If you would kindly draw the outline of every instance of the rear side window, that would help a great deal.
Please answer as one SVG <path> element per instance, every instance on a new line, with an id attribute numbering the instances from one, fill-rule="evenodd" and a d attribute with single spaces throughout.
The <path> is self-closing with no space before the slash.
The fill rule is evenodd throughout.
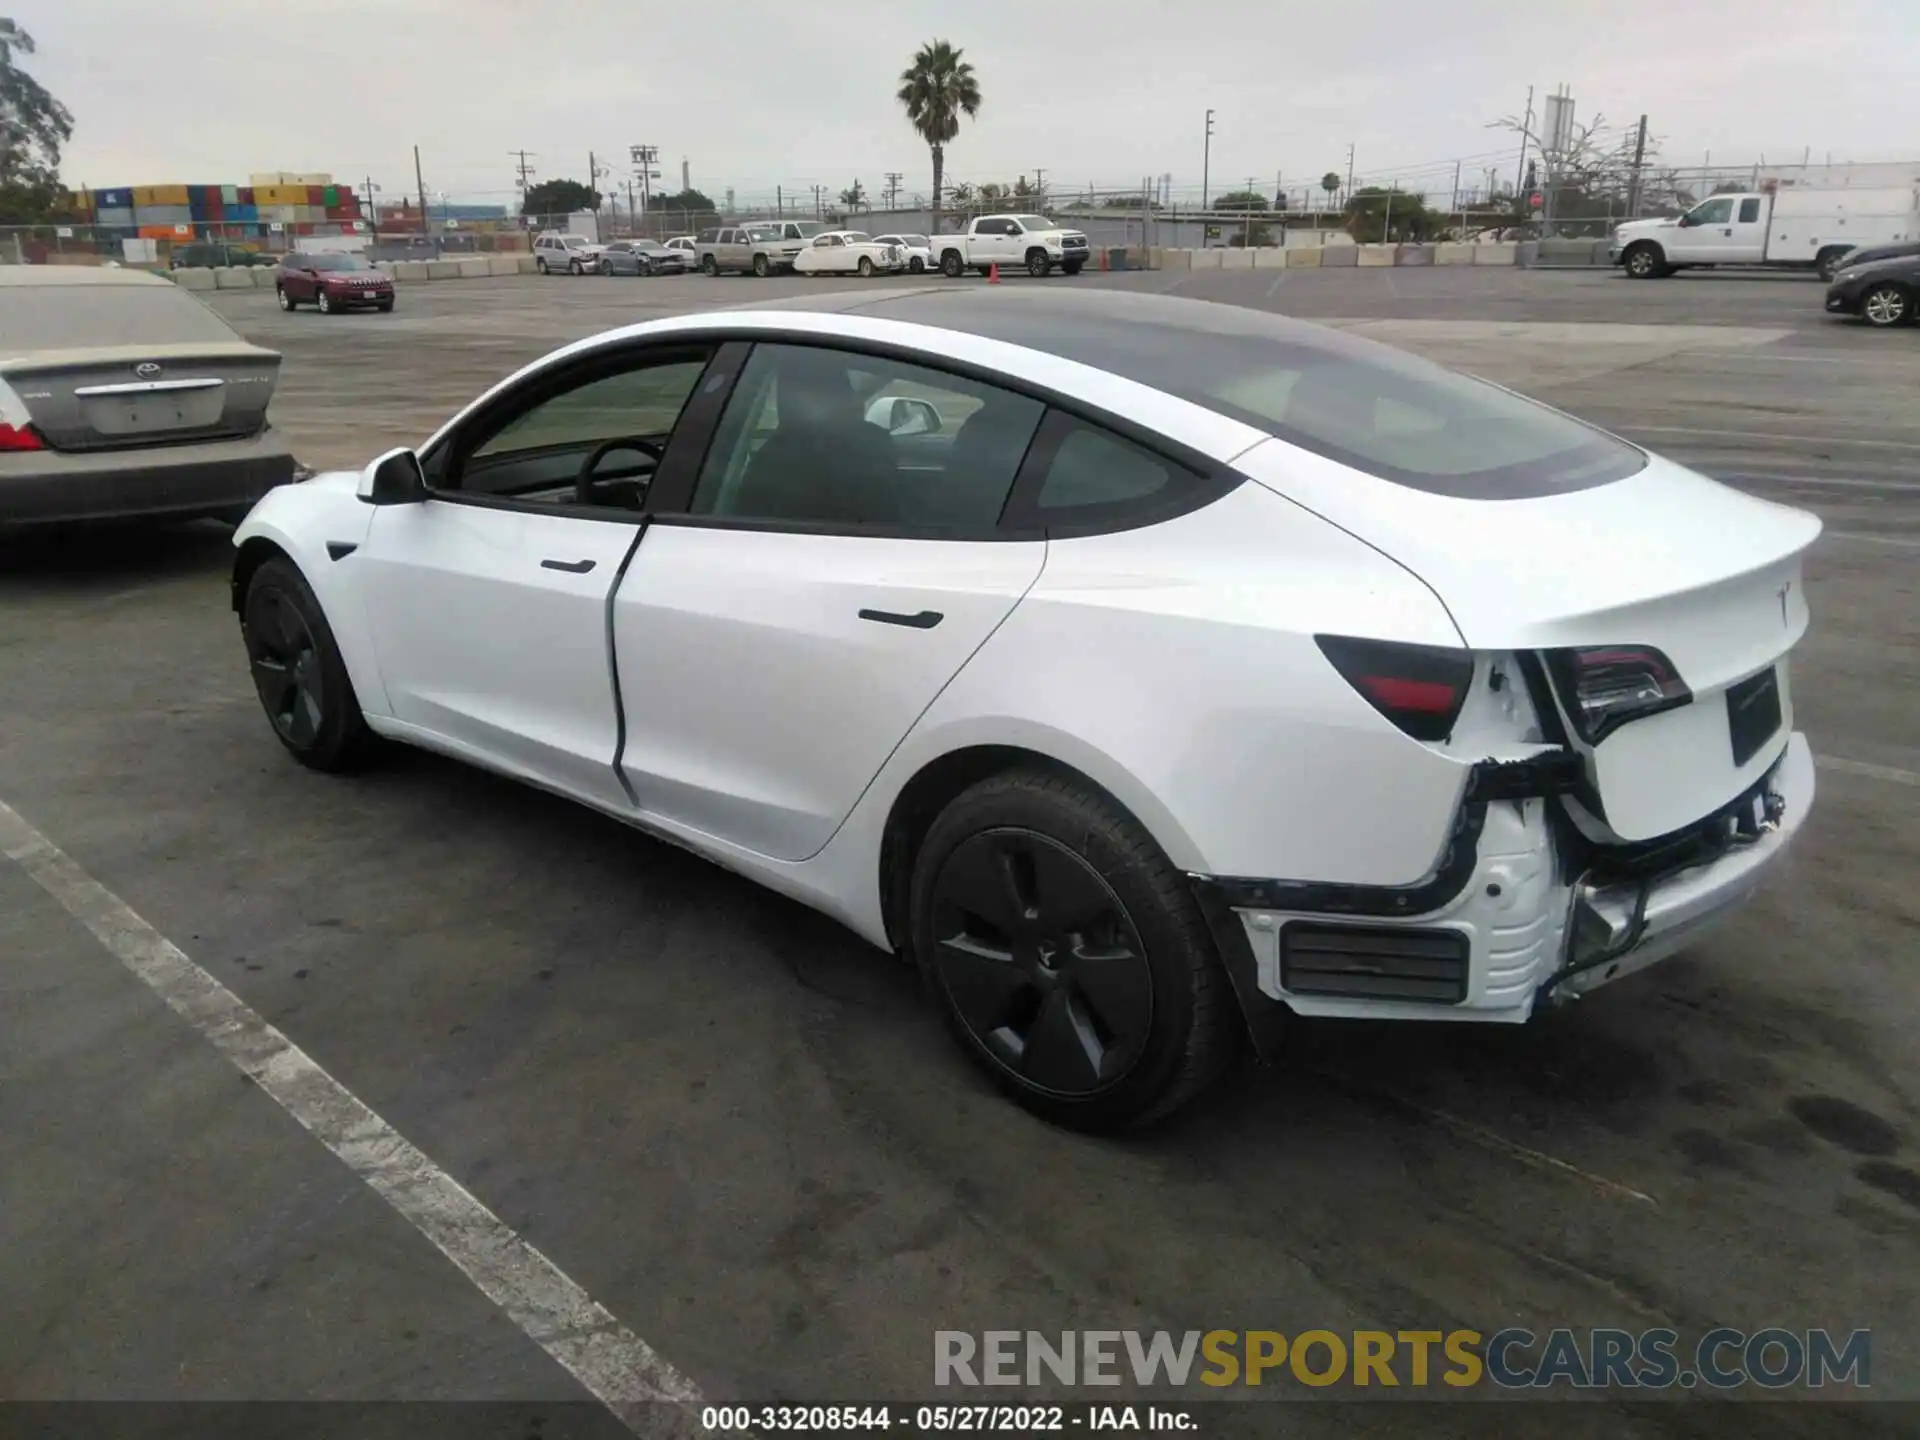
<path id="1" fill-rule="evenodd" d="M 240 339 L 219 316 L 188 293 L 166 283 L 156 284 L 0 285 L 0 332 L 10 351 L 188 343 L 233 344 Z"/>
<path id="2" fill-rule="evenodd" d="M 1761 199 L 1755 197 L 1741 200 L 1738 216 L 1740 223 L 1754 223 L 1760 218 Z"/>
<path id="3" fill-rule="evenodd" d="M 1076 421 L 1055 449 L 1035 501 L 1042 512 L 1069 512 L 1059 517 L 1068 521 L 1094 514 L 1092 507 L 1112 507 L 1153 500 L 1192 478 L 1175 466 L 1113 434 Z"/>

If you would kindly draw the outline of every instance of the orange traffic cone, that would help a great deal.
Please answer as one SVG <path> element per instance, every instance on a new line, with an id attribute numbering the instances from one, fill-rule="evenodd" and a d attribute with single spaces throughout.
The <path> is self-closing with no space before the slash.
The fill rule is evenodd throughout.
<path id="1" fill-rule="evenodd" d="M 997 261 L 990 264 L 988 279 L 988 284 L 1001 284 Z"/>

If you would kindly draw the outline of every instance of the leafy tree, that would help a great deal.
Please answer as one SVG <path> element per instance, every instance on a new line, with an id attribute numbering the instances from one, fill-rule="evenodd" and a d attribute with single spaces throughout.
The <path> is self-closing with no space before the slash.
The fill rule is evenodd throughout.
<path id="1" fill-rule="evenodd" d="M 901 75 L 896 98 L 903 106 L 912 126 L 930 148 L 933 176 L 932 231 L 939 232 L 945 149 L 958 135 L 962 117 L 976 118 L 981 104 L 981 92 L 972 66 L 963 60 L 963 52 L 944 40 L 935 40 L 919 48 L 908 68 Z"/>
<path id="2" fill-rule="evenodd" d="M 582 211 L 598 211 L 602 198 L 599 192 L 580 182 L 568 179 L 553 179 L 529 186 L 525 192 L 522 213 L 530 216 L 564 214 Z"/>
<path id="3" fill-rule="evenodd" d="M 1320 183 L 1320 187 L 1328 197 L 1328 203 L 1331 204 L 1332 198 L 1341 187 L 1341 176 L 1336 172 L 1330 171 L 1323 174 Z"/>
<path id="4" fill-rule="evenodd" d="M 35 54 L 34 39 L 12 19 L 0 15 L 0 223 L 29 223 L 44 219 L 53 208 L 60 190 L 58 171 L 61 148 L 72 132 L 72 114 L 17 63 L 15 57 Z"/>
<path id="5" fill-rule="evenodd" d="M 1426 241 L 1441 228 L 1442 218 L 1427 209 L 1424 195 L 1374 186 L 1362 186 L 1348 199 L 1346 229 L 1359 243 L 1381 243 L 1391 241 Z"/>
<path id="6" fill-rule="evenodd" d="M 1210 209 L 1217 211 L 1256 211 L 1263 212 L 1269 209 L 1269 203 L 1264 195 L 1253 191 L 1235 191 L 1215 197 L 1210 203 Z"/>
<path id="7" fill-rule="evenodd" d="M 863 208 L 869 208 L 867 196 L 860 181 L 857 177 L 852 186 L 840 192 L 839 197 L 840 204 L 849 212 L 855 212 Z"/>
<path id="8" fill-rule="evenodd" d="M 683 212 L 689 215 L 718 214 L 720 209 L 711 198 L 694 188 L 688 188 L 674 194 L 653 196 L 650 205 L 652 212 Z"/>

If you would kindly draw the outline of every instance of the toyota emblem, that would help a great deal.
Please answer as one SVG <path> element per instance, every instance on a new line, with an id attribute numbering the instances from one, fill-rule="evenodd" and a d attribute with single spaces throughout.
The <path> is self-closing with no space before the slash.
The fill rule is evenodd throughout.
<path id="1" fill-rule="evenodd" d="M 142 362 L 134 367 L 136 375 L 144 379 L 151 379 L 160 375 L 162 368 L 157 362 Z"/>

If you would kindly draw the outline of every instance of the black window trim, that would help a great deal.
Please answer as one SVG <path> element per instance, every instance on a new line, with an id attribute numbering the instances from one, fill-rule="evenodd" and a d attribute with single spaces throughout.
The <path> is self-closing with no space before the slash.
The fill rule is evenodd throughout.
<path id="1" fill-rule="evenodd" d="M 435 484 L 449 468 L 465 466 L 475 449 L 515 420 L 562 393 L 633 368 L 635 359 L 646 356 L 649 366 L 705 356 L 705 367 L 695 382 L 648 487 L 648 502 L 662 482 L 688 464 L 696 476 L 721 407 L 707 404 L 709 387 L 717 375 L 726 381 L 726 394 L 738 372 L 737 364 L 730 375 L 724 372 L 730 347 L 722 337 L 684 335 L 651 336 L 590 354 L 535 376 L 457 424 L 421 457 L 429 503 L 449 503 L 514 512 L 643 525 L 650 519 L 650 505 L 636 511 L 468 492 Z"/>
<path id="2" fill-rule="evenodd" d="M 868 525 L 759 519 L 695 514 L 688 509 L 724 404 L 709 417 L 698 463 L 666 485 L 665 463 L 649 488 L 647 515 L 650 522 L 719 529 L 768 530 L 800 534 L 959 541 L 1024 541 L 1077 538 L 1122 532 L 1164 522 L 1214 503 L 1248 480 L 1242 472 L 1113 412 L 994 369 L 892 342 L 798 330 L 758 329 L 725 333 L 728 340 L 745 346 L 728 382 L 728 399 L 753 350 L 764 344 L 827 349 L 902 363 L 1007 391 L 1047 406 L 1015 477 L 998 522 L 991 527 Z M 1152 496 L 1095 507 L 1103 513 L 1077 521 L 1047 516 L 1031 504 L 1044 480 L 1044 466 L 1070 429 L 1062 430 L 1044 455 L 1040 452 L 1057 414 L 1110 433 L 1193 476 L 1195 483 L 1172 500 Z"/>

